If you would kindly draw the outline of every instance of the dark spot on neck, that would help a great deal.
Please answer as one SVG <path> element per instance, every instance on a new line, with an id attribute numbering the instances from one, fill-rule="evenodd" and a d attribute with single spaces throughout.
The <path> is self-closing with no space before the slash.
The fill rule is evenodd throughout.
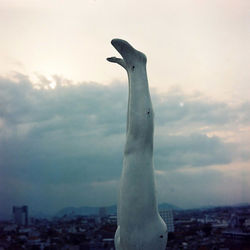
<path id="1" fill-rule="evenodd" d="M 160 238 L 163 238 L 163 235 L 160 235 Z"/>
<path id="2" fill-rule="evenodd" d="M 135 67 L 136 66 L 132 66 L 132 71 L 134 71 Z"/>

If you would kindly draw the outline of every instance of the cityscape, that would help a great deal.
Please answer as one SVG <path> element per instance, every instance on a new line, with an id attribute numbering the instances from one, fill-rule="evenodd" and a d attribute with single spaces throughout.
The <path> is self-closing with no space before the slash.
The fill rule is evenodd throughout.
<path id="1" fill-rule="evenodd" d="M 96 214 L 81 215 L 71 211 L 63 210 L 58 215 L 51 218 L 36 218 L 29 215 L 29 207 L 24 205 L 20 207 L 13 206 L 11 220 L 2 220 L 0 224 L 0 250 L 15 249 L 47 250 L 51 249 L 56 250 L 88 250 L 115 249 L 114 244 L 114 236 L 117 225 L 117 218 L 114 205 L 113 209 L 101 206 Z M 250 250 L 250 204 L 244 204 L 236 206 L 231 206 L 191 209 L 175 209 L 159 204 L 159 211 L 168 228 L 168 240 L 166 250 L 176 249 L 199 250 L 240 250 Z"/>
<path id="2" fill-rule="evenodd" d="M 250 94 L 249 47 L 250 41 L 249 0 L 212 0 L 208 1 L 186 0 L 173 1 L 155 0 L 142 1 L 96 0 L 41 0 L 0 0 L 1 45 L 0 50 L 0 250 L 125 250 L 239 250 L 250 250 Z M 120 231 L 114 241 L 118 222 L 117 207 L 118 202 L 122 212 L 119 217 Z M 125 171 L 124 165 L 131 162 L 136 166 Z M 127 42 L 137 49 L 132 50 Z M 129 181 L 122 181 L 127 175 Z"/>

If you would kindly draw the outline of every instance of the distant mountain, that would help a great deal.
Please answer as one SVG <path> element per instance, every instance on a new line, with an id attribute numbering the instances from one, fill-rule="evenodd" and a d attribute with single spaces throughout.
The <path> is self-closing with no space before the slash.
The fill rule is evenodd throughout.
<path id="1" fill-rule="evenodd" d="M 73 207 L 67 207 L 62 209 L 55 214 L 56 217 L 70 216 L 71 217 L 78 215 L 86 216 L 93 215 L 98 215 L 100 207 L 94 207 L 85 206 L 81 207 L 77 207 L 79 208 Z M 177 210 L 181 210 L 181 209 L 174 205 L 166 203 L 163 203 L 159 205 L 159 210 L 168 209 Z M 106 211 L 106 214 L 110 215 L 118 213 L 117 212 L 117 207 L 116 205 L 112 205 L 112 206 L 105 207 Z"/>
<path id="2" fill-rule="evenodd" d="M 32 210 L 29 212 L 29 217 L 32 217 L 38 219 L 49 219 L 51 218 L 51 214 L 49 214 L 44 212 Z"/>
<path id="3" fill-rule="evenodd" d="M 213 209 L 218 207 L 216 206 L 208 205 L 206 206 L 196 207 L 188 209 L 186 210 L 193 210 L 191 209 L 197 210 L 195 209 L 204 210 L 208 210 Z"/>
<path id="4" fill-rule="evenodd" d="M 250 206 L 250 203 L 236 203 L 238 204 L 224 205 L 213 205 L 213 206 L 211 205 L 199 207 L 193 208 L 191 209 L 207 210 L 215 209 L 220 208 L 235 208 L 246 207 Z"/>
<path id="5" fill-rule="evenodd" d="M 182 209 L 172 204 L 166 203 L 160 203 L 158 207 L 159 211 L 166 209 L 178 210 L 182 210 Z"/>
<path id="6" fill-rule="evenodd" d="M 246 207 L 250 206 L 250 203 L 244 202 L 242 203 L 238 203 L 233 205 L 233 207 Z"/>
<path id="7" fill-rule="evenodd" d="M 86 216 L 93 215 L 98 215 L 100 207 L 94 207 L 85 206 L 81 207 L 77 207 L 79 208 L 73 207 L 67 207 L 62 209 L 54 215 L 57 217 L 61 217 L 67 215 L 67 216 L 82 215 Z M 113 205 L 113 206 L 104 207 L 106 208 L 106 213 L 109 214 L 116 214 L 117 207 L 115 206 L 117 205 Z"/>

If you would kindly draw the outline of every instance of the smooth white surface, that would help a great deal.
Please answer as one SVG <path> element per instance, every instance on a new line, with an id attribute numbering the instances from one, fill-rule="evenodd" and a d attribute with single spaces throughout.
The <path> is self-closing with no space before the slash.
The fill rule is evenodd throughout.
<path id="1" fill-rule="evenodd" d="M 149 92 L 146 68 L 146 56 L 142 53 L 136 50 L 129 44 L 125 41 L 120 39 L 113 39 L 111 43 L 117 50 L 121 54 L 123 58 L 110 57 L 106 60 L 117 63 L 127 70 L 129 82 L 129 95 L 128 104 L 127 127 L 126 142 L 124 154 L 123 167 L 118 205 L 118 226 L 115 237 L 115 245 L 117 250 L 138 250 L 136 249 L 151 250 L 156 249 L 158 250 L 165 249 L 167 238 L 167 229 L 165 224 L 158 212 L 155 189 L 153 162 L 153 136 L 154 126 L 153 122 L 154 116 Z"/>

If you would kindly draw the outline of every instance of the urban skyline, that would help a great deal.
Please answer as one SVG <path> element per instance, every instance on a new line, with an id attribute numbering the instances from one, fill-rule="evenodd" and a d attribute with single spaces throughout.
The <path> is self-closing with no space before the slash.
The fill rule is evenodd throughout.
<path id="1" fill-rule="evenodd" d="M 68 249 L 83 250 L 100 250 L 105 249 L 114 250 L 114 236 L 117 223 L 117 216 L 102 207 L 97 214 L 93 215 L 67 214 L 55 217 L 51 219 L 39 218 L 34 218 L 30 217 L 28 225 L 14 220 L 4 221 L 0 221 L 0 246 L 4 249 L 42 249 L 46 250 L 50 248 L 68 250 Z M 250 205 L 246 206 L 209 208 L 186 210 L 171 210 L 164 208 L 159 209 L 162 217 L 168 225 L 168 243 L 165 249 L 185 249 L 189 250 L 198 249 L 225 249 L 229 250 L 240 249 L 248 250 L 250 237 Z M 23 212 L 28 211 L 28 206 L 17 208 Z"/>

